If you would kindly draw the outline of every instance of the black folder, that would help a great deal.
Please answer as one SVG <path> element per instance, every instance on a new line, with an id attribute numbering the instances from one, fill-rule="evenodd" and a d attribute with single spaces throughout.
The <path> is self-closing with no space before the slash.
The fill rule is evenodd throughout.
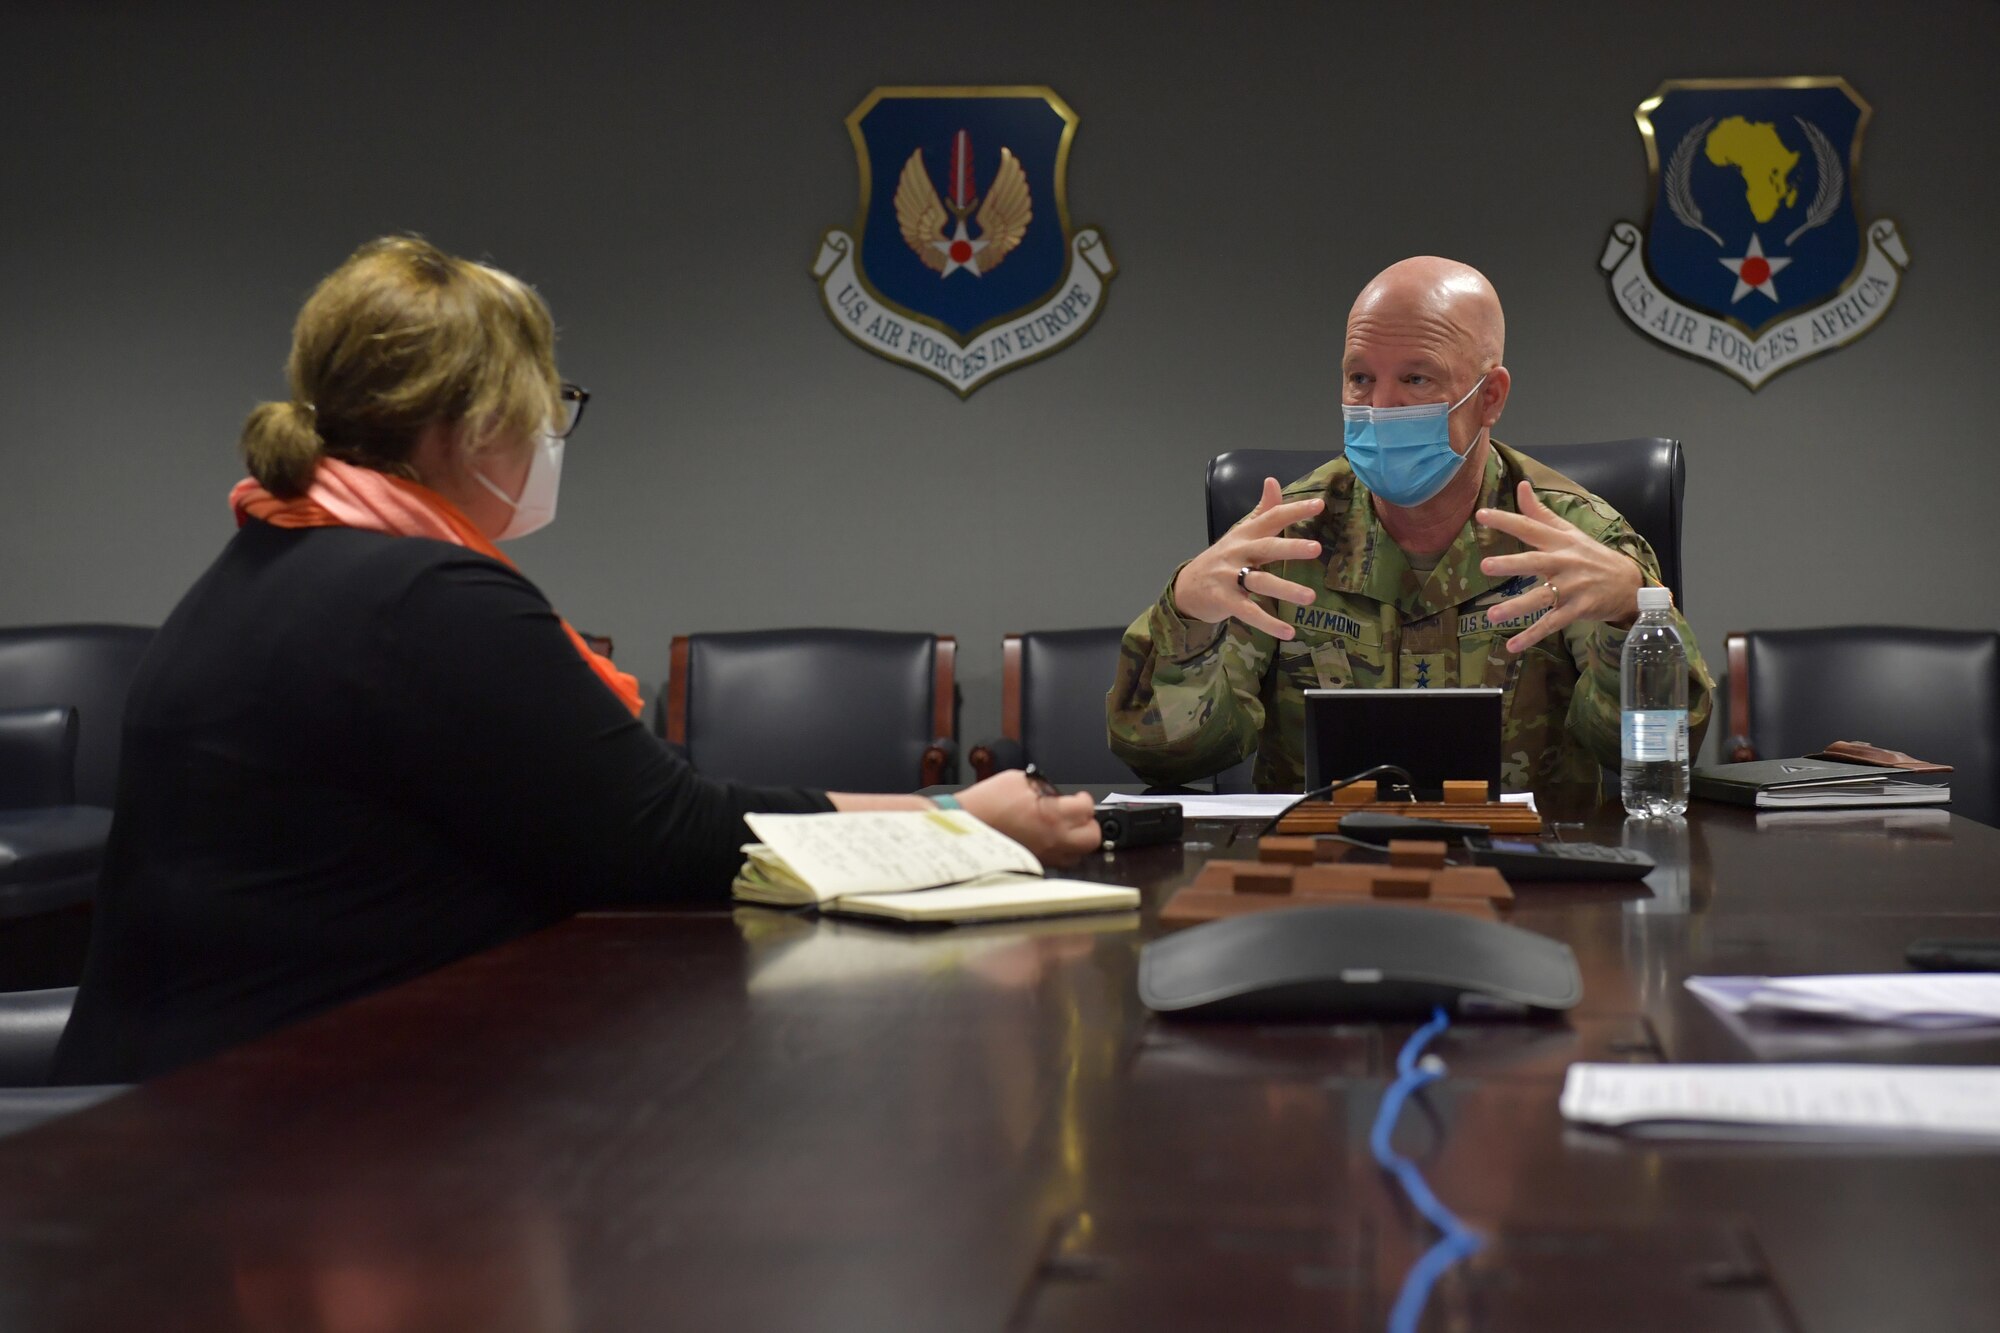
<path id="1" fill-rule="evenodd" d="M 1799 757 L 1700 767 L 1692 771 L 1690 789 L 1694 797 L 1754 807 L 1780 805 L 1803 808 L 1816 805 L 1939 804 L 1949 801 L 1948 787 L 1892 780 L 1899 776 L 1897 770 Z"/>

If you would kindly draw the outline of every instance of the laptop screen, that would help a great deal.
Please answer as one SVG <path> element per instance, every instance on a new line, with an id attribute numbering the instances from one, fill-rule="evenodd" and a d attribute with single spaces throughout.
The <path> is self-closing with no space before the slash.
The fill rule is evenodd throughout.
<path id="1" fill-rule="evenodd" d="M 1444 780 L 1486 780 L 1490 801 L 1499 798 L 1501 771 L 1502 690 L 1486 688 L 1355 689 L 1305 691 L 1305 786 L 1308 791 L 1379 764 L 1396 764 L 1412 774 L 1418 799 L 1440 800 Z M 1384 779 L 1377 788 L 1385 799 L 1390 793 Z"/>

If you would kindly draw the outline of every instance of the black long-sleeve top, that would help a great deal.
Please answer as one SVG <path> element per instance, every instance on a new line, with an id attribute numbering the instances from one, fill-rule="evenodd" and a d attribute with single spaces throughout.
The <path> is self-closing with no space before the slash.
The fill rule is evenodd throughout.
<path id="1" fill-rule="evenodd" d="M 829 809 L 822 793 L 746 787 L 703 778 L 640 724 L 581 659 L 542 593 L 505 565 L 449 544 L 341 528 L 289 530 L 248 522 L 170 616 L 140 667 L 129 695 L 116 806 L 85 974 L 54 1065 L 56 1083 L 139 1080 L 542 926 L 590 905 L 725 901 L 750 812 Z"/>

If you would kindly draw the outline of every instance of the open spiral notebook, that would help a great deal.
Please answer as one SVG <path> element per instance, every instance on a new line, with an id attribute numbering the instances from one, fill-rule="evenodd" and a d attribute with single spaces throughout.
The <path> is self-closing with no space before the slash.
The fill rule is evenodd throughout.
<path id="1" fill-rule="evenodd" d="M 746 859 L 732 886 L 737 900 L 775 907 L 814 907 L 824 912 L 920 923 L 944 924 L 1137 909 L 1137 890 L 1087 881 L 1046 878 L 1040 862 L 1027 848 L 961 810 L 746 815 L 746 822 L 761 841 L 743 847 Z"/>

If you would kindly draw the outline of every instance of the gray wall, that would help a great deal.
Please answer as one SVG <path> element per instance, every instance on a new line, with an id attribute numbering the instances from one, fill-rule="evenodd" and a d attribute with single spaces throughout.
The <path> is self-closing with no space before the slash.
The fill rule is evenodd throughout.
<path id="1" fill-rule="evenodd" d="M 625 666 L 657 683 L 673 632 L 816 623 L 943 630 L 960 636 L 967 742 L 998 729 L 999 638 L 1006 630 L 1124 622 L 1203 541 L 1199 483 L 1206 458 L 1237 445 L 1309 446 L 1339 437 L 1334 363 L 1351 294 L 1387 261 L 1425 251 L 1465 258 L 1494 278 L 1508 309 L 1515 392 L 1499 435 L 1514 444 L 1675 433 L 1689 451 L 1687 605 L 1711 658 L 1729 628 L 1876 621 L 1992 628 L 2000 619 L 1995 444 L 2000 141 L 1990 78 L 2000 66 L 2000 9 L 1987 0 L 1941 0 L 1906 13 L 1863 3 L 1616 5 L 1107 4 L 1018 2 L 954 26 L 935 5 L 400 5 L 301 22 L 291 6 L 11 5 L 0 69 L 0 312 L 0 622 L 161 619 L 226 538 L 236 432 L 253 403 L 279 393 L 290 322 L 309 287 L 363 238 L 409 229 L 534 281 L 558 313 L 565 371 L 596 394 L 568 460 L 560 521 L 514 552 L 572 622 L 616 635 Z M 1665 78 L 1842 73 L 1875 105 L 1859 187 L 1864 219 L 1895 217 L 1914 257 L 1898 306 L 1866 340 L 1781 376 L 1758 393 L 1647 342 L 1615 313 L 1595 264 L 1610 222 L 1644 219 L 1645 165 L 1631 110 Z M 958 400 L 938 384 L 865 354 L 827 324 L 807 272 L 821 229 L 853 218 L 856 173 L 841 119 L 874 84 L 1049 82 L 1082 116 L 1069 179 L 1072 220 L 1103 227 L 1121 270 L 1099 325 L 1070 350 Z"/>

